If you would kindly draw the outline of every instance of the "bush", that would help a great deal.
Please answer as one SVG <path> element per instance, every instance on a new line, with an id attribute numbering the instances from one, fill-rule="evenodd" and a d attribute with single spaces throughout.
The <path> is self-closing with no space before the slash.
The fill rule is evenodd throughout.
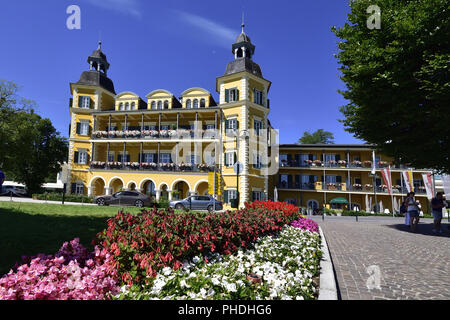
<path id="1" fill-rule="evenodd" d="M 42 194 L 34 194 L 32 195 L 33 199 L 41 200 L 54 201 L 61 201 L 62 203 L 62 193 L 44 193 Z M 87 203 L 93 203 L 93 197 L 90 197 L 82 195 L 68 194 L 70 195 L 65 195 L 65 202 Z"/>
<path id="2" fill-rule="evenodd" d="M 163 209 L 168 209 L 169 207 L 169 201 L 165 199 L 161 199 L 158 204 L 157 207 Z"/>
<path id="3" fill-rule="evenodd" d="M 117 216 L 108 220 L 108 228 L 97 235 L 97 242 L 114 257 L 111 268 L 117 271 L 123 283 L 131 285 L 143 282 L 151 282 L 159 270 L 167 266 L 176 270 L 183 265 L 182 261 L 200 254 L 205 255 L 212 252 L 229 255 L 235 252 L 240 248 L 246 248 L 260 237 L 276 234 L 281 231 L 282 227 L 298 218 L 298 208 L 287 204 L 268 202 L 255 202 L 240 210 L 234 212 L 228 211 L 224 213 L 209 213 L 200 215 L 190 212 L 175 213 L 173 209 L 145 211 L 136 216 L 119 212 Z"/>

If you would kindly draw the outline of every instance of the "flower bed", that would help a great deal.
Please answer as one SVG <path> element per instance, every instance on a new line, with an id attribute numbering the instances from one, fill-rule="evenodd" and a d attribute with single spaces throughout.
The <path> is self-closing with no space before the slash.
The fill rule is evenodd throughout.
<path id="1" fill-rule="evenodd" d="M 26 258 L 22 264 L 0 279 L 0 299 L 108 299 L 114 296 L 121 299 L 161 298 L 213 299 L 315 299 L 316 289 L 312 278 L 318 275 L 320 256 L 320 238 L 317 223 L 299 216 L 297 207 L 284 203 L 259 201 L 249 204 L 243 209 L 233 212 L 203 214 L 187 212 L 175 214 L 172 209 L 145 211 L 137 215 L 120 213 L 108 221 L 108 228 L 97 235 L 95 251 L 90 253 L 76 240 L 65 244 L 55 256 L 39 255 L 33 258 Z M 259 281 L 252 281 L 251 275 Z M 122 295 L 118 288 L 122 285 Z M 186 262 L 193 259 L 194 263 Z"/>
<path id="2" fill-rule="evenodd" d="M 170 207 L 167 211 L 161 210 L 143 211 L 138 217 L 120 212 L 116 217 L 109 220 L 107 229 L 98 235 L 99 244 L 110 252 L 114 258 L 111 268 L 117 271 L 123 283 L 131 285 L 142 282 L 149 282 L 163 267 L 170 267 L 176 270 L 183 265 L 182 261 L 199 254 L 206 254 L 212 252 L 228 255 L 234 253 L 240 248 L 246 248 L 260 237 L 277 233 L 286 225 L 298 217 L 298 209 L 293 206 L 268 202 L 265 208 L 263 202 L 257 202 L 235 212 L 199 214 L 189 212 L 181 213 L 175 213 Z"/>
<path id="3" fill-rule="evenodd" d="M 112 257 L 106 251 L 96 247 L 94 253 L 89 253 L 79 242 L 78 238 L 69 243 L 65 243 L 55 256 L 38 255 L 32 258 L 23 258 L 25 264 L 15 267 L 16 271 L 11 270 L 8 274 L 0 279 L 0 300 L 99 300 L 108 299 L 119 291 L 114 271 L 109 270 L 107 266 Z"/>
<path id="4" fill-rule="evenodd" d="M 123 287 L 120 294 L 114 299 L 131 299 L 135 300 L 144 299 L 201 300 L 250 300 L 273 299 L 294 300 L 315 299 L 318 291 L 312 278 L 319 276 L 321 253 L 320 246 L 321 242 L 320 237 L 316 231 L 304 230 L 309 228 L 316 229 L 313 222 L 305 224 L 303 220 L 309 219 L 300 219 L 298 223 L 294 222 L 291 226 L 285 226 L 277 236 L 267 236 L 262 238 L 250 249 L 245 251 L 240 248 L 235 254 L 228 256 L 221 256 L 217 254 L 210 254 L 204 259 L 196 256 L 192 262 L 184 262 L 183 268 L 174 271 L 170 268 L 164 268 L 156 277 L 151 285 L 135 286 L 130 289 Z M 259 281 L 252 281 L 253 277 Z"/>

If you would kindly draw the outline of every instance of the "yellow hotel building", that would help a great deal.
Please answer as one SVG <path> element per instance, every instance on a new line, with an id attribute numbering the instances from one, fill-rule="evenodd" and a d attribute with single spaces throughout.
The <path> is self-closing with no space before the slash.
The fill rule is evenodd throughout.
<path id="1" fill-rule="evenodd" d="M 115 93 L 113 81 L 106 76 L 110 66 L 100 46 L 88 58 L 89 70 L 82 73 L 79 81 L 71 84 L 69 159 L 68 163 L 70 187 L 68 192 L 92 196 L 115 193 L 120 190 L 136 190 L 153 196 L 157 199 L 182 199 L 194 194 L 204 195 L 209 193 L 210 173 L 215 171 L 221 175 L 218 184 L 225 209 L 229 209 L 233 199 L 238 199 L 239 207 L 249 201 L 273 198 L 276 186 L 279 200 L 310 208 L 339 207 L 345 202 L 353 208 L 374 210 L 375 198 L 392 212 L 392 201 L 381 178 L 380 169 L 392 164 L 392 178 L 396 203 L 406 195 L 406 189 L 400 176 L 402 170 L 413 170 L 415 189 L 423 210 L 427 211 L 428 204 L 421 174 L 429 171 L 409 168 L 381 155 L 376 155 L 377 179 L 370 176 L 373 145 L 276 145 L 277 137 L 268 120 L 270 107 L 268 95 L 272 83 L 263 77 L 260 66 L 252 60 L 256 48 L 243 30 L 231 48 L 235 59 L 227 65 L 225 74 L 216 78 L 216 90 L 220 98 L 216 102 L 211 93 L 201 88 L 189 88 L 178 97 L 168 90 L 158 89 L 151 91 L 144 99 L 132 92 Z"/>
<path id="2" fill-rule="evenodd" d="M 266 130 L 269 126 L 268 115 L 270 110 L 268 96 L 271 83 L 263 77 L 261 69 L 252 59 L 256 48 L 242 28 L 242 32 L 232 46 L 234 60 L 227 65 L 225 74 L 216 79 L 216 89 L 220 97 L 216 102 L 211 93 L 201 88 L 189 88 L 178 97 L 168 90 L 160 89 L 153 90 L 143 99 L 133 92 L 115 93 L 113 81 L 106 76 L 110 66 L 100 46 L 88 58 L 89 70 L 82 73 L 79 81 L 70 84 L 71 96 L 70 111 L 71 117 L 69 151 L 70 192 L 92 196 L 115 193 L 120 190 L 135 190 L 156 196 L 156 200 L 177 198 L 182 199 L 192 194 L 207 195 L 210 172 L 217 171 L 220 175 L 221 195 L 225 208 L 239 195 L 240 207 L 247 201 L 267 198 L 269 178 L 263 163 L 269 152 Z M 240 165 L 238 175 L 234 166 L 237 161 Z"/>

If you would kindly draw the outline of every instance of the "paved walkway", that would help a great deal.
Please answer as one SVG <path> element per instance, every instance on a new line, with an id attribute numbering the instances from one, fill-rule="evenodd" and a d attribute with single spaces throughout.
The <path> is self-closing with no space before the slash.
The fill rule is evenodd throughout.
<path id="1" fill-rule="evenodd" d="M 422 219 L 416 233 L 409 232 L 409 228 L 404 225 L 404 218 L 360 217 L 357 223 L 354 217 L 326 217 L 324 222 L 321 217 L 312 217 L 323 229 L 330 251 L 336 275 L 339 294 L 341 299 L 346 300 L 409 299 L 427 299 L 450 300 L 450 234 L 447 219 L 443 221 L 444 235 L 436 235 L 432 233 L 431 219 Z"/>
<path id="2" fill-rule="evenodd" d="M 20 202 L 33 203 L 54 204 L 62 204 L 62 201 L 56 201 L 36 200 L 31 199 L 33 198 L 19 197 L 12 197 L 12 198 L 8 196 L 4 197 L 5 196 L 0 196 L 0 201 L 7 202 Z M 69 202 L 65 201 L 65 205 L 79 205 L 90 206 L 94 206 L 97 204 L 81 203 Z"/>

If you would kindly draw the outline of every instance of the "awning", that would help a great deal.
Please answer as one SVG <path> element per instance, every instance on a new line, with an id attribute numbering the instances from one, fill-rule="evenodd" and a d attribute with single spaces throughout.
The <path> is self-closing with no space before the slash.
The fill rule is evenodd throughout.
<path id="1" fill-rule="evenodd" d="M 345 198 L 339 197 L 337 198 L 336 198 L 330 201 L 331 204 L 348 204 L 348 202 Z"/>

